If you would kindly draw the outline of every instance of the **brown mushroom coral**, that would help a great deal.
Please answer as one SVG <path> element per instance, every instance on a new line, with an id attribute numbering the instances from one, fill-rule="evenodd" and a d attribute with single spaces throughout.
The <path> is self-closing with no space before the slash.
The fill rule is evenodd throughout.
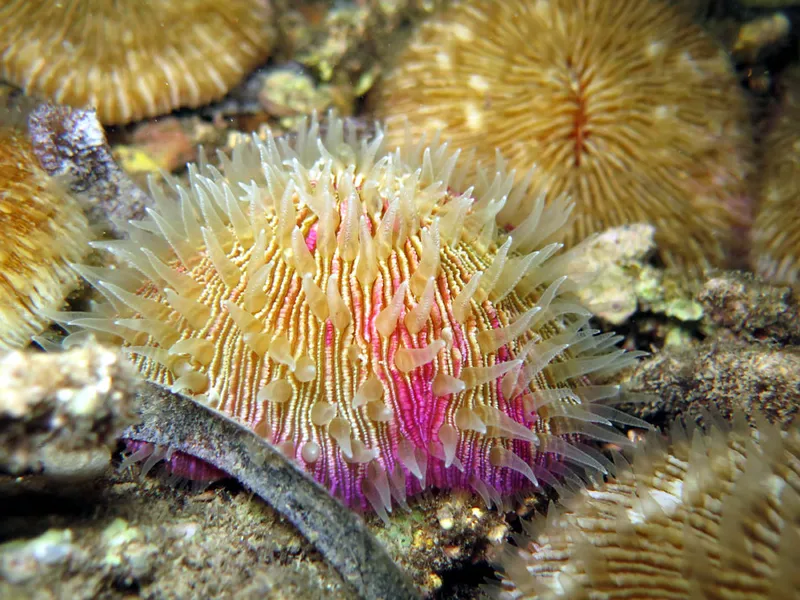
<path id="1" fill-rule="evenodd" d="M 167 113 L 179 107 L 196 107 L 221 97 L 249 71 L 266 59 L 272 44 L 269 0 L 230 0 L 223 2 L 212 0 L 62 0 L 4 0 L 0 5 L 0 43 L 2 76 L 32 94 L 41 94 L 55 101 L 79 107 L 94 105 L 103 124 L 116 124 Z"/>
<path id="2" fill-rule="evenodd" d="M 789 283 L 800 283 L 800 183 L 800 92 L 800 71 L 792 70 L 783 80 L 785 91 L 779 116 L 763 142 L 765 155 L 757 209 L 752 234 L 752 262 L 754 270 L 761 276 L 773 281 Z"/>
<path id="3" fill-rule="evenodd" d="M 77 201 L 68 194 L 58 182 L 48 176 L 39 165 L 30 143 L 21 131 L 7 127 L 0 130 L 0 350 L 26 346 L 32 336 L 42 331 L 49 321 L 46 314 L 59 308 L 68 292 L 77 285 L 78 279 L 68 263 L 79 261 L 88 251 L 89 231 L 88 222 Z"/>
<path id="4" fill-rule="evenodd" d="M 751 146 L 746 103 L 726 54 L 705 32 L 675 6 L 658 0 L 509 0 L 459 0 L 419 27 L 370 100 L 377 116 L 391 121 L 408 121 L 412 135 L 439 130 L 458 147 L 475 149 L 483 163 L 493 163 L 498 148 L 520 180 L 532 165 L 538 166 L 533 185 L 551 198 L 569 193 L 578 206 L 569 241 L 575 242 L 593 232 L 628 223 L 649 222 L 657 226 L 656 240 L 667 263 L 725 265 L 736 241 L 734 230 L 747 224 L 745 179 Z M 532 206 L 508 201 L 498 217 L 509 227 L 526 218 Z"/>
<path id="5" fill-rule="evenodd" d="M 763 421 L 753 432 L 742 418 L 729 433 L 714 428 L 707 434 L 675 427 L 669 451 L 657 437 L 649 438 L 629 469 L 600 489 L 580 491 L 569 511 L 559 514 L 554 509 L 547 519 L 529 528 L 532 537 L 520 547 L 507 547 L 502 565 L 508 578 L 499 594 L 503 598 L 558 598 L 651 600 L 658 599 L 777 599 L 788 600 L 800 598 L 800 574 L 795 566 L 800 556 L 800 428 L 793 426 L 786 434 Z"/>

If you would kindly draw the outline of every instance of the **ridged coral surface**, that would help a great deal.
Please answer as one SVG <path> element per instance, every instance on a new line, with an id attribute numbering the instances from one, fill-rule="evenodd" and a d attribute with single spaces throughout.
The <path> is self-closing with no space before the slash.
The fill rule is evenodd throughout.
<path id="1" fill-rule="evenodd" d="M 671 264 L 698 266 L 725 264 L 737 258 L 738 230 L 748 225 L 747 184 L 751 143 L 747 105 L 727 56 L 709 35 L 673 5 L 656 0 L 509 0 L 457 0 L 416 30 L 370 100 L 376 114 L 390 123 L 407 121 L 415 134 L 442 129 L 442 137 L 465 149 L 473 149 L 486 166 L 494 163 L 497 148 L 521 181 L 533 164 L 540 168 L 532 177 L 533 188 L 553 199 L 565 193 L 575 201 L 577 215 L 564 240 L 570 245 L 597 231 L 629 223 L 648 222 L 657 226 L 656 241 L 665 260 Z M 499 216 L 500 223 L 511 226 L 530 211 L 529 199 L 507 204 Z M 399 142 L 402 126 L 390 140 Z"/>
<path id="2" fill-rule="evenodd" d="M 24 88 L 27 93 L 44 95 L 51 100 L 80 108 L 94 106 L 102 123 L 117 124 L 167 113 L 179 107 L 196 107 L 221 97 L 249 71 L 267 58 L 272 42 L 269 0 L 228 0 L 222 3 L 211 0 L 62 0 L 8 0 L 0 4 L 0 71 L 5 79 Z"/>
<path id="3" fill-rule="evenodd" d="M 560 598 L 653 600 L 657 599 L 786 600 L 800 598 L 800 576 L 796 567 L 800 552 L 800 430 L 795 424 L 786 434 L 764 422 L 752 433 L 744 419 L 728 433 L 714 428 L 708 435 L 698 430 L 688 436 L 682 428 L 675 428 L 669 449 L 652 437 L 634 458 L 633 467 L 599 489 L 582 491 L 563 514 L 551 508 L 552 514 L 529 527 L 531 538 L 520 547 L 508 547 L 503 564 L 511 591 L 498 594 L 504 598 Z"/>
<path id="4" fill-rule="evenodd" d="M 77 202 L 40 167 L 29 141 L 22 131 L 7 127 L 0 129 L 0 349 L 21 348 L 28 345 L 32 336 L 44 330 L 50 322 L 46 312 L 59 309 L 67 294 L 77 285 L 79 280 L 68 264 L 82 259 L 88 251 L 89 229 L 87 220 Z"/>
<path id="5" fill-rule="evenodd" d="M 763 143 L 765 153 L 755 221 L 753 226 L 751 255 L 753 268 L 759 275 L 773 281 L 797 284 L 800 280 L 800 182 L 800 70 L 789 71 L 782 82 L 785 90 L 778 116 Z"/>
<path id="6" fill-rule="evenodd" d="M 601 402 L 617 398 L 617 386 L 591 386 L 585 375 L 629 365 L 638 356 L 616 348 L 617 337 L 588 328 L 589 313 L 571 299 L 555 241 L 572 207 L 565 203 L 538 204 L 511 236 L 499 234 L 494 217 L 506 201 L 529 193 L 504 173 L 478 184 L 473 193 L 453 195 L 451 186 L 464 187 L 458 156 L 445 146 L 408 145 L 389 153 L 382 133 L 363 140 L 340 120 L 332 119 L 322 137 L 316 123 L 302 129 L 293 140 L 248 141 L 223 160 L 224 175 L 212 167 L 190 167 L 190 186 L 151 190 L 159 205 L 146 221 L 130 223 L 130 240 L 96 243 L 131 267 L 113 270 L 79 267 L 81 274 L 109 300 L 93 314 L 64 314 L 59 318 L 72 326 L 122 338 L 143 375 L 214 405 L 268 437 L 349 505 L 374 507 L 383 517 L 393 503 L 425 487 L 472 487 L 490 501 L 543 479 L 554 482 L 547 467 L 557 455 L 586 468 L 605 471 L 600 459 L 571 434 L 626 441 L 608 426 L 618 413 Z"/>

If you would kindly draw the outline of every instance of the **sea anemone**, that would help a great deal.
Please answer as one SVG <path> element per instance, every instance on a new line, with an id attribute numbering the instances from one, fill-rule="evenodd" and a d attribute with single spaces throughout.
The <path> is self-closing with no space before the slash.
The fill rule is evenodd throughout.
<path id="1" fill-rule="evenodd" d="M 102 123 L 117 124 L 167 113 L 179 107 L 196 107 L 221 97 L 249 71 L 265 60 L 270 50 L 273 36 L 270 27 L 271 12 L 268 0 L 232 0 L 222 3 L 211 0 L 125 0 L 121 1 L 103 0 L 8 0 L 0 8 L 0 44 L 2 76 L 31 94 L 41 94 L 54 101 L 78 107 L 94 106 Z"/>
<path id="2" fill-rule="evenodd" d="M 25 132 L 12 127 L 2 127 L 0 131 L 0 308 L 0 349 L 20 348 L 27 345 L 32 337 L 46 328 L 49 322 L 47 312 L 59 309 L 66 296 L 80 281 L 68 264 L 82 259 L 88 252 L 89 225 L 77 201 L 65 191 L 60 182 L 49 177 L 40 166 Z"/>
<path id="3" fill-rule="evenodd" d="M 333 118 L 321 136 L 316 120 L 291 139 L 252 140 L 235 147 L 231 158 L 221 157 L 224 174 L 209 165 L 189 166 L 190 186 L 174 185 L 170 193 L 152 184 L 156 207 L 143 222 L 129 222 L 129 240 L 93 243 L 129 265 L 118 269 L 77 268 L 108 301 L 94 312 L 57 315 L 81 337 L 91 333 L 120 337 L 145 377 L 215 406 L 266 436 L 350 506 L 372 507 L 385 518 L 393 503 L 428 486 L 476 489 L 489 503 L 524 487 L 554 480 L 551 471 L 569 472 L 555 456 L 604 473 L 602 458 L 580 442 L 576 434 L 625 442 L 609 425 L 622 415 L 602 403 L 619 395 L 618 386 L 591 386 L 585 375 L 624 367 L 639 356 L 616 348 L 618 337 L 588 328 L 589 313 L 571 299 L 555 241 L 572 207 L 567 202 L 534 203 L 534 212 L 511 236 L 499 233 L 494 218 L 505 202 L 529 193 L 503 172 L 488 183 L 483 171 L 476 187 L 456 196 L 450 189 L 467 189 L 459 173 L 458 154 L 445 145 L 428 147 L 422 142 L 389 152 L 382 132 L 363 139 L 344 121 Z"/>
<path id="4" fill-rule="evenodd" d="M 761 178 L 760 191 L 752 233 L 752 264 L 755 271 L 763 277 L 777 282 L 800 283 L 800 188 L 797 183 L 800 178 L 800 71 L 794 69 L 782 81 L 785 91 L 779 115 L 763 142 L 765 155 Z"/>
<path id="5" fill-rule="evenodd" d="M 657 228 L 656 241 L 668 265 L 723 265 L 731 261 L 736 229 L 748 225 L 746 179 L 751 142 L 746 103 L 726 54 L 702 29 L 676 7 L 657 0 L 513 0 L 506 2 L 466 0 L 455 2 L 418 28 L 370 100 L 376 115 L 390 122 L 407 121 L 415 134 L 439 130 L 459 147 L 473 149 L 484 164 L 494 163 L 497 148 L 520 181 L 534 163 L 540 167 L 533 175 L 533 189 L 551 199 L 568 194 L 576 203 L 578 213 L 565 239 L 568 245 L 606 228 L 637 222 L 653 223 Z M 511 226 L 529 214 L 537 193 L 506 204 L 499 216 L 500 225 Z M 399 143 L 402 127 L 389 141 Z"/>
<path id="6" fill-rule="evenodd" d="M 581 491 L 565 513 L 551 507 L 550 515 L 528 526 L 530 539 L 505 549 L 502 565 L 507 578 L 502 598 L 667 599 L 800 599 L 800 579 L 796 566 L 800 553 L 800 429 L 795 425 L 785 434 L 762 419 L 756 430 L 751 430 L 742 416 L 731 429 L 716 425 L 707 433 L 675 426 L 668 451 L 660 437 L 653 434 L 635 454 L 632 469 L 620 467 L 617 478 L 599 489 Z"/>

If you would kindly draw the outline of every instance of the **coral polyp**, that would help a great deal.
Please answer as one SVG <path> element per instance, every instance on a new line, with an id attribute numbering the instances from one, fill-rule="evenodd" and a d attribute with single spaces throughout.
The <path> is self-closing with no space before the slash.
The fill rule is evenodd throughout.
<path id="1" fill-rule="evenodd" d="M 572 208 L 564 201 L 547 206 L 540 200 L 510 236 L 499 231 L 494 218 L 505 203 L 529 192 L 502 171 L 471 188 L 463 183 L 458 153 L 443 145 L 410 144 L 388 152 L 382 132 L 362 139 L 344 122 L 333 117 L 322 135 L 315 121 L 290 139 L 251 140 L 234 148 L 231 158 L 222 157 L 222 172 L 208 165 L 191 166 L 189 185 L 150 189 L 158 205 L 145 221 L 129 223 L 130 240 L 94 243 L 128 265 L 118 269 L 77 268 L 108 300 L 92 314 L 62 314 L 59 318 L 71 326 L 122 339 L 138 368 L 150 380 L 172 387 L 232 415 L 268 438 L 350 506 L 372 507 L 384 517 L 393 504 L 426 487 L 472 487 L 490 502 L 541 480 L 554 482 L 547 465 L 560 458 L 603 472 L 602 458 L 578 443 L 576 433 L 625 441 L 608 426 L 617 411 L 601 403 L 619 394 L 617 386 L 591 386 L 586 375 L 629 365 L 638 355 L 616 348 L 617 337 L 588 328 L 589 313 L 571 299 L 556 240 Z"/>

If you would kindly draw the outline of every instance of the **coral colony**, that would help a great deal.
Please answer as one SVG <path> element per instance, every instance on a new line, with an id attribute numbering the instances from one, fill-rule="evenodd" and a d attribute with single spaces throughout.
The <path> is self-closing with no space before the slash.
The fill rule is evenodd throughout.
<path id="1" fill-rule="evenodd" d="M 73 331 L 65 345 L 90 334 L 121 339 L 144 377 L 190 395 L 237 418 L 273 442 L 351 507 L 371 507 L 385 519 L 394 504 L 427 487 L 474 489 L 490 503 L 524 487 L 554 482 L 554 473 L 569 475 L 569 464 L 604 473 L 602 456 L 579 442 L 578 434 L 601 440 L 627 441 L 609 426 L 623 415 L 603 403 L 620 395 L 617 386 L 591 386 L 585 375 L 623 368 L 639 356 L 617 348 L 618 337 L 588 328 L 589 313 L 573 301 L 560 259 L 554 257 L 572 206 L 564 200 L 536 201 L 529 216 L 509 233 L 498 230 L 495 217 L 507 202 L 519 202 L 530 190 L 515 183 L 513 173 L 479 173 L 474 183 L 462 180 L 466 165 L 445 145 L 406 144 L 390 151 L 381 132 L 362 139 L 344 122 L 333 117 L 322 135 L 316 120 L 289 139 L 252 140 L 235 147 L 231 158 L 222 157 L 223 172 L 205 164 L 190 167 L 189 186 L 151 187 L 157 206 L 145 220 L 128 224 L 129 240 L 93 243 L 118 258 L 121 268 L 75 267 L 106 299 L 90 313 L 62 313 L 57 317 Z"/>

